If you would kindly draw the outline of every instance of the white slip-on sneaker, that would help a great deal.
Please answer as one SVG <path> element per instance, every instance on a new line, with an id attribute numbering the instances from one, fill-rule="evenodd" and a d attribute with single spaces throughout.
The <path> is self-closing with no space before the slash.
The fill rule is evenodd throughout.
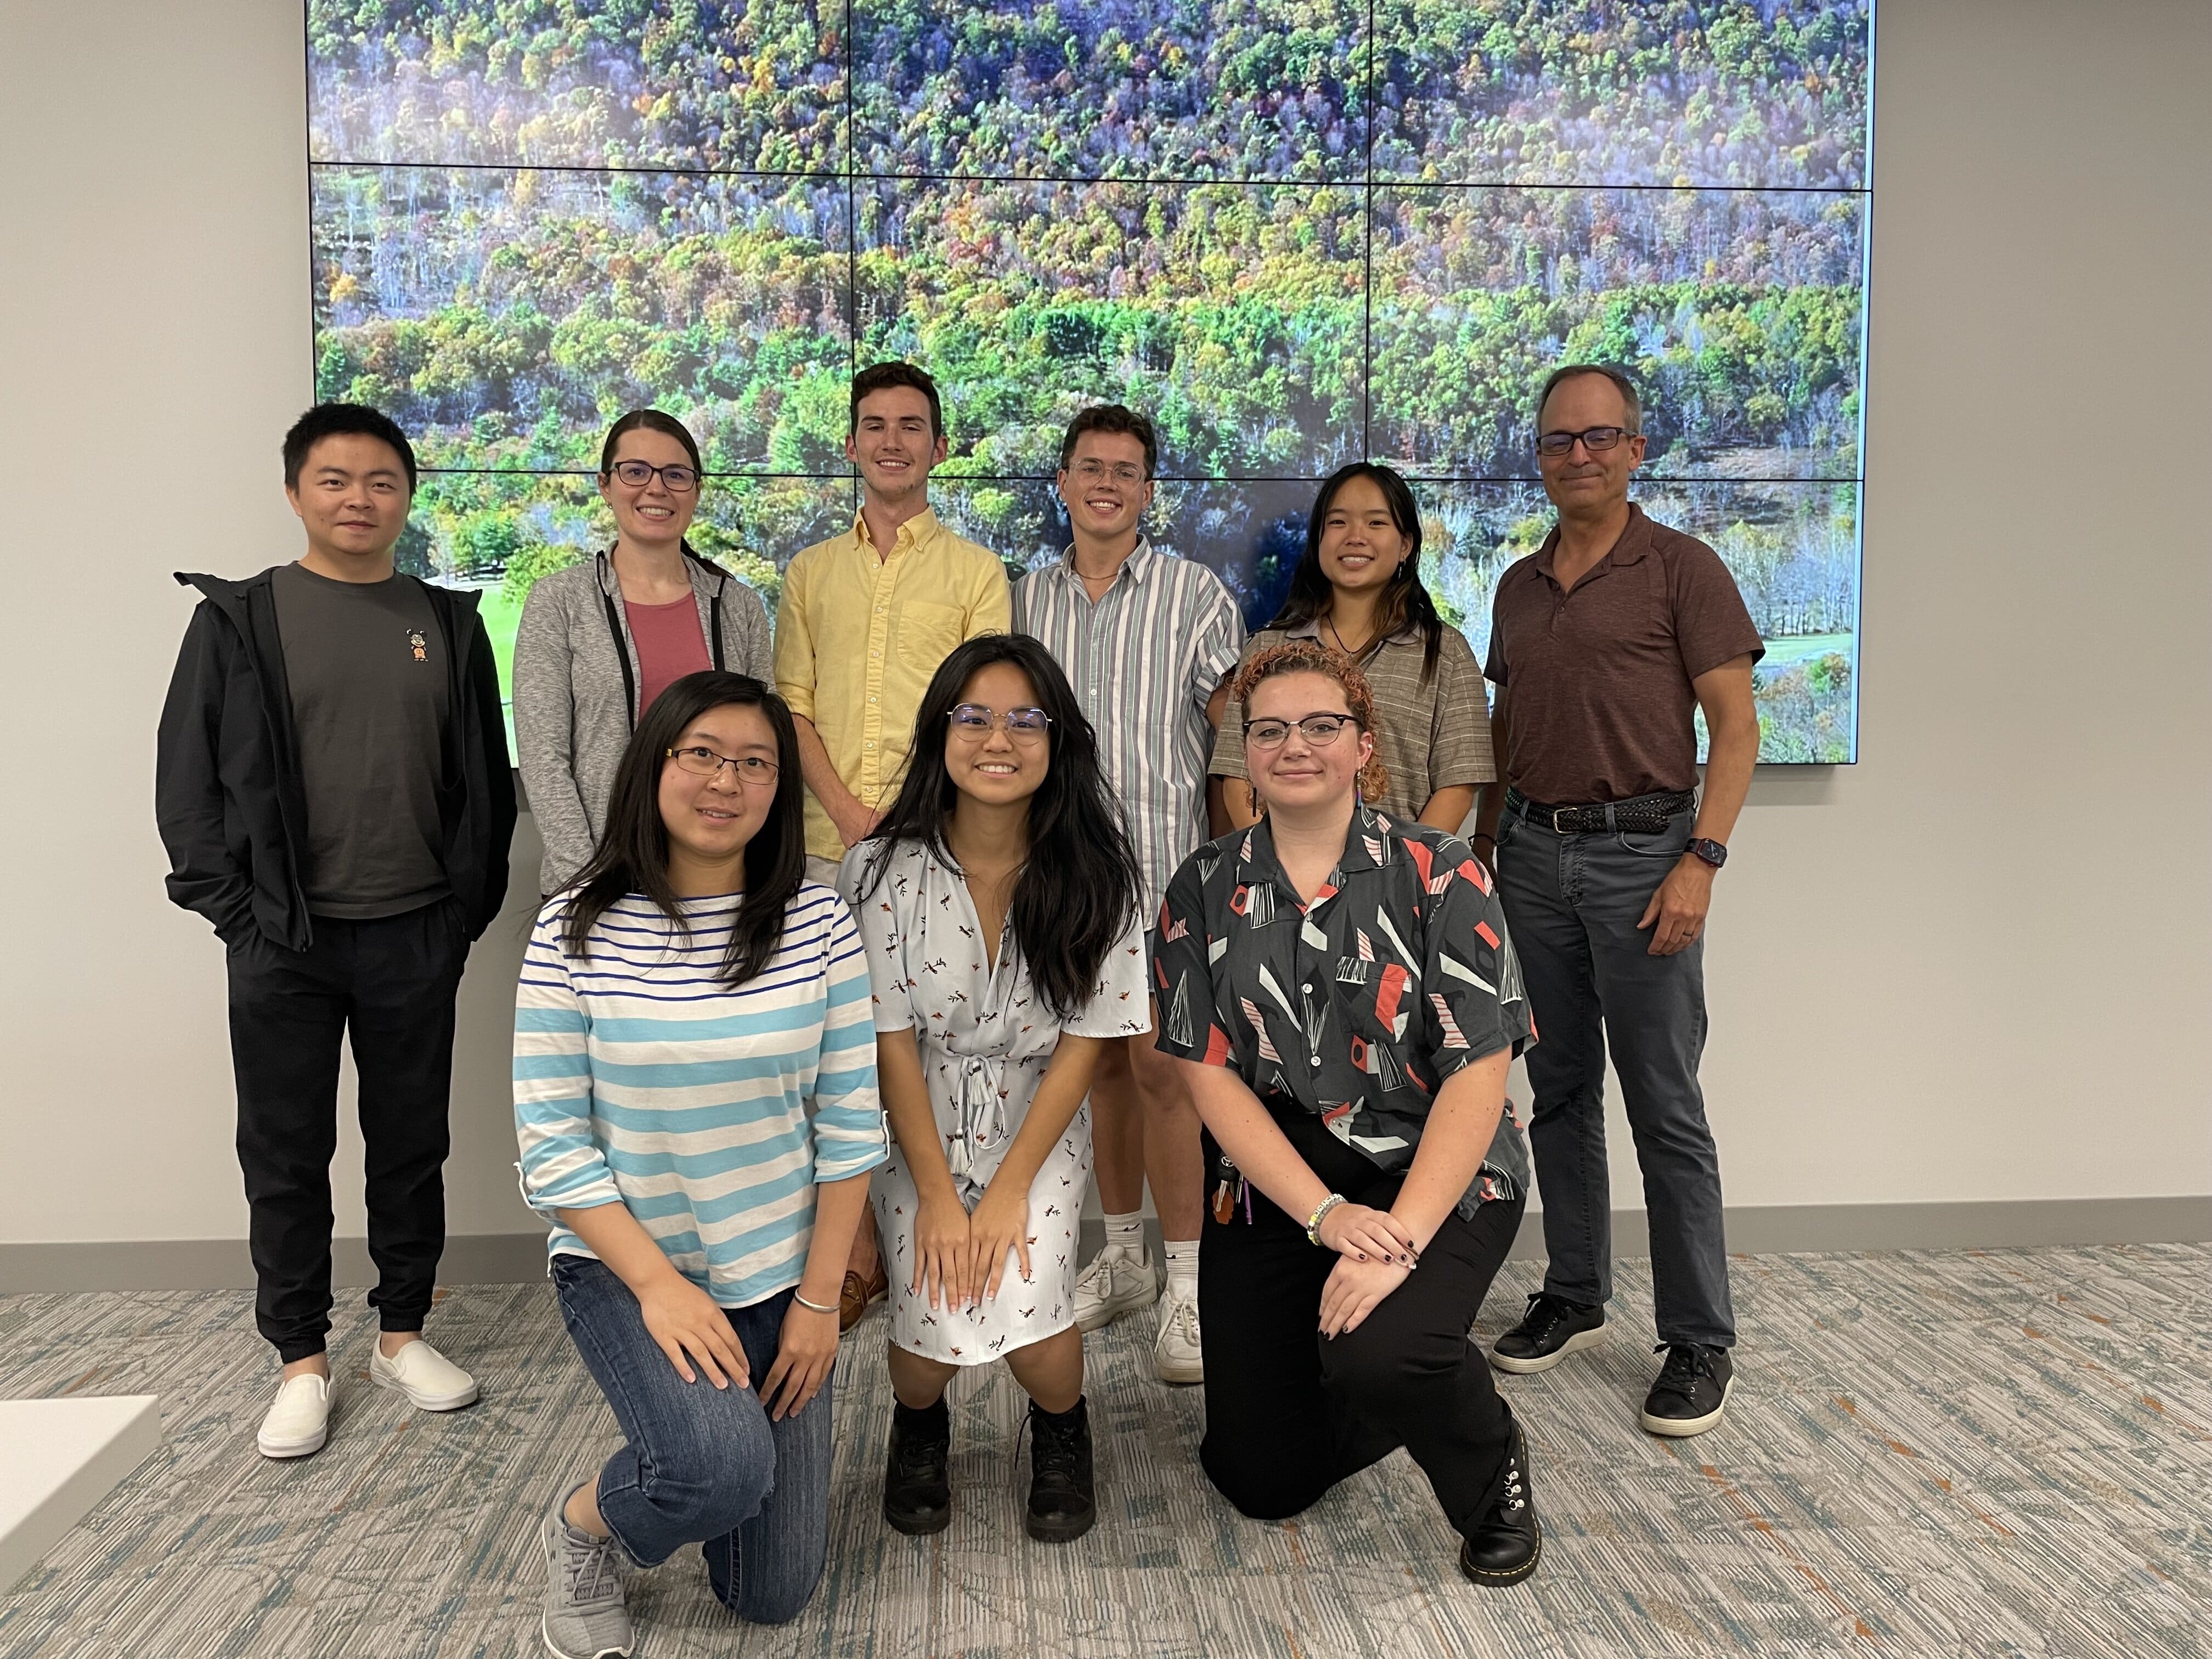
<path id="1" fill-rule="evenodd" d="M 326 1442 L 334 1389 L 329 1378 L 312 1372 L 299 1374 L 283 1381 L 260 1425 L 256 1439 L 263 1455 L 274 1459 L 303 1457 L 319 1450 Z"/>
<path id="2" fill-rule="evenodd" d="M 1148 1254 L 1132 1254 L 1109 1244 L 1079 1273 L 1075 1290 L 1074 1312 L 1078 1328 L 1087 1333 L 1102 1328 L 1126 1313 L 1152 1304 L 1160 1291 Z"/>
<path id="3" fill-rule="evenodd" d="M 372 1352 L 370 1378 L 378 1386 L 403 1393 L 417 1408 L 436 1412 L 453 1411 L 474 1403 L 480 1395 L 477 1381 L 421 1339 L 403 1346 L 396 1355 L 387 1358 L 380 1346 Z"/>
<path id="4" fill-rule="evenodd" d="M 1160 1322 L 1155 1351 L 1156 1369 L 1162 1381 L 1172 1383 L 1199 1383 L 1204 1381 L 1200 1327 L 1196 1297 L 1178 1296 L 1176 1285 L 1171 1280 L 1160 1298 Z"/>

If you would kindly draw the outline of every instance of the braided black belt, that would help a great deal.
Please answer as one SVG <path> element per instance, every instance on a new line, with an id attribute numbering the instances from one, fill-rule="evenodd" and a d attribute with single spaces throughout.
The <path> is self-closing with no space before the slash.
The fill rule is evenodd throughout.
<path id="1" fill-rule="evenodd" d="M 1694 792 L 1684 791 L 1647 795 L 1623 801 L 1585 805 L 1556 806 L 1528 800 L 1516 793 L 1509 798 L 1509 807 L 1562 835 L 1624 831 L 1635 834 L 1655 834 L 1665 830 L 1672 819 L 1697 805 Z"/>

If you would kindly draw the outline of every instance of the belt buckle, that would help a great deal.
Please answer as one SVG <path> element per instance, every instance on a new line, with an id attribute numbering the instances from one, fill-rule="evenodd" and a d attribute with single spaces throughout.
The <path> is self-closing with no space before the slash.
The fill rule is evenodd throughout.
<path id="1" fill-rule="evenodd" d="M 1562 814 L 1570 811 L 1579 810 L 1570 807 L 1555 807 L 1551 813 L 1551 827 L 1554 834 L 1564 836 L 1571 832 L 1563 828 L 1559 822 Z"/>

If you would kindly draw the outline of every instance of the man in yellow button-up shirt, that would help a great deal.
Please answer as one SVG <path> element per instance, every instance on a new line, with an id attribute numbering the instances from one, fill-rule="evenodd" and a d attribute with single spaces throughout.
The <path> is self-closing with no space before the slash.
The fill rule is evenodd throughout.
<path id="1" fill-rule="evenodd" d="M 870 832 L 903 774 L 921 696 L 944 658 L 965 639 L 1010 627 L 1010 590 L 1003 566 L 995 554 L 945 529 L 928 507 L 927 475 L 947 453 L 939 396 L 928 374 L 910 364 L 877 363 L 854 377 L 847 453 L 862 474 L 864 502 L 851 530 L 799 552 L 786 571 L 775 630 L 775 672 L 778 690 L 795 716 L 805 783 L 809 876 L 833 884 L 844 852 Z"/>

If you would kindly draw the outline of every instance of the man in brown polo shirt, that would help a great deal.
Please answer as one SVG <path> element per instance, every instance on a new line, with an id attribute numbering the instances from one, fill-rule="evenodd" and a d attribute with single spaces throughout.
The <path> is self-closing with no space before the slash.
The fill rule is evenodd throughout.
<path id="1" fill-rule="evenodd" d="M 1668 1356 L 1643 1407 L 1643 1426 L 1662 1436 L 1695 1435 L 1719 1421 L 1732 1378 L 1733 1316 L 1727 1276 L 1718 1163 L 1696 1075 L 1706 1030 L 1702 981 L 1703 933 L 1713 886 L 1758 754 L 1751 668 L 1764 647 L 1731 576 L 1710 546 L 1653 522 L 1627 500 L 1628 482 L 1645 453 L 1636 388 L 1616 370 L 1574 365 L 1553 375 L 1537 404 L 1537 464 L 1559 520 L 1537 554 L 1509 568 L 1496 589 L 1486 678 L 1500 689 L 1492 721 L 1508 789 L 1495 842 L 1500 891 L 1540 1036 L 1527 1060 L 1534 1100 L 1529 1132 L 1542 1206 L 1549 1267 L 1522 1322 L 1493 1345 L 1492 1364 L 1513 1373 L 1544 1370 L 1596 1338 L 1610 1293 L 1610 1206 L 1601 1090 L 1609 1043 L 1645 1183 L 1658 1335 Z M 1711 741 L 1705 792 L 1698 799 L 1694 714 L 1703 708 Z"/>

